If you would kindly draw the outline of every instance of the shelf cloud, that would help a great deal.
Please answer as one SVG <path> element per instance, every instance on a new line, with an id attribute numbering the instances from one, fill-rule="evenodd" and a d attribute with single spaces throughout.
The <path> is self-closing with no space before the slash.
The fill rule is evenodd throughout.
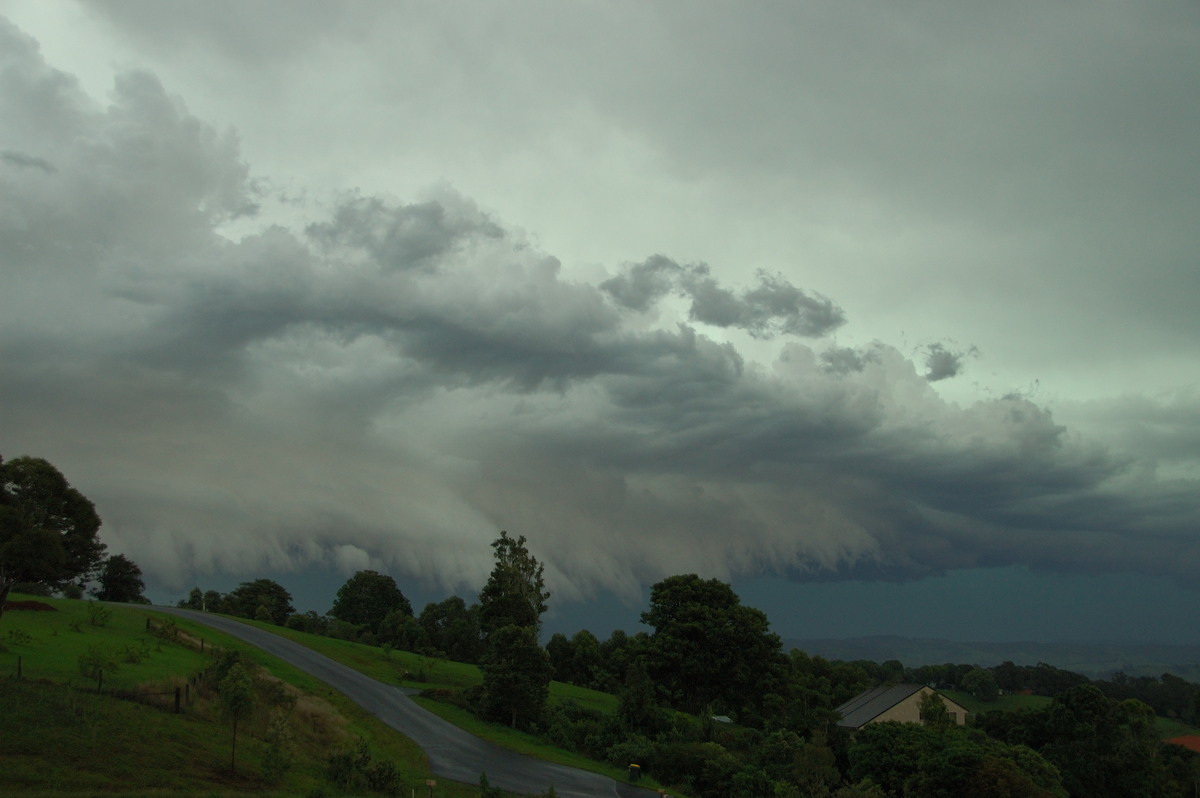
<path id="1" fill-rule="evenodd" d="M 1195 393 L 1109 400 L 1077 409 L 1085 428 L 1069 427 L 1034 396 L 1015 394 L 951 402 L 935 386 L 967 378 L 987 360 L 959 329 L 913 351 L 905 342 L 839 343 L 861 321 L 817 284 L 750 265 L 736 281 L 705 263 L 653 252 L 634 262 L 600 263 L 590 277 L 565 268 L 557 254 L 474 198 L 442 185 L 413 198 L 346 190 L 299 225 L 267 220 L 261 207 L 279 196 L 245 159 L 236 133 L 203 120 L 148 70 L 123 71 L 105 101 L 89 95 L 75 78 L 49 65 L 30 35 L 0 23 L 0 115 L 6 122 L 0 162 L 0 454 L 47 456 L 97 504 L 110 547 L 128 552 L 157 583 L 183 590 L 201 573 L 283 571 L 329 562 L 346 571 L 375 565 L 457 591 L 481 585 L 490 565 L 489 543 L 501 528 L 529 537 L 562 599 L 608 590 L 627 596 L 669 573 L 780 574 L 796 579 L 917 578 L 958 568 L 1014 564 L 1081 572 L 1127 570 L 1191 580 L 1200 566 L 1200 496 L 1195 479 L 1169 468 L 1195 461 L 1200 400 Z"/>

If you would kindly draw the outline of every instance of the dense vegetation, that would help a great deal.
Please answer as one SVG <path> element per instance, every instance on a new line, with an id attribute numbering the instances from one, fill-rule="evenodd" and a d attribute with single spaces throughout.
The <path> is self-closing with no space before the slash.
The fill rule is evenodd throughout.
<path id="1" fill-rule="evenodd" d="M 586 630 L 538 643 L 549 594 L 524 538 L 502 533 L 492 545 L 495 565 L 475 604 L 456 596 L 426 606 L 418 617 L 392 576 L 361 570 L 342 586 L 328 615 L 296 612 L 289 591 L 269 578 L 247 581 L 226 595 L 196 588 L 179 605 L 379 648 L 388 659 L 395 650 L 411 652 L 428 663 L 454 660 L 476 666 L 468 679 L 427 689 L 424 697 L 464 724 L 497 723 L 577 755 L 642 774 L 700 798 L 790 798 L 802 796 L 1165 796 L 1200 795 L 1200 758 L 1187 749 L 1159 742 L 1159 717 L 1194 725 L 1200 712 L 1200 686 L 1172 676 L 1130 678 L 1120 674 L 1099 682 L 1050 666 L 948 664 L 908 668 L 898 661 L 831 661 L 795 650 L 786 653 L 763 612 L 744 605 L 728 584 L 686 573 L 656 583 L 641 621 L 651 630 L 631 635 L 618 630 L 603 642 Z M 0 465 L 0 601 L 18 584 L 36 592 L 79 596 L 90 580 L 100 581 L 93 593 L 109 600 L 141 602 L 141 569 L 121 554 L 105 560 L 95 509 L 49 462 L 20 457 Z M 255 656 L 228 645 L 193 674 L 197 699 L 229 732 L 228 774 L 239 774 L 239 739 L 258 739 L 248 753 L 265 784 L 280 783 L 294 764 L 292 715 L 300 699 L 264 672 Z M 890 683 L 914 683 L 963 692 L 977 709 L 968 728 L 952 724 L 939 700 L 923 708 L 924 724 L 872 724 L 852 735 L 837 725 L 839 705 L 867 689 Z M 119 650 L 92 643 L 77 651 L 85 623 L 77 619 L 62 638 L 61 654 L 98 693 L 122 679 L 151 653 L 144 640 Z M 388 761 L 373 761 L 365 743 L 331 748 L 324 742 L 324 778 L 337 789 L 396 793 L 409 775 Z M 3 710 L 9 718 L 27 717 L 35 700 L 46 705 L 47 730 L 52 706 L 73 704 L 20 685 L 5 685 Z M 551 679 L 615 696 L 615 702 L 551 700 Z M 1041 697 L 1041 703 L 1011 712 L 985 711 L 1002 698 L 1022 694 Z M 158 625 L 155 654 L 167 645 L 189 647 L 177 624 Z M 87 604 L 87 626 L 105 627 L 113 611 L 96 603 Z M 27 720 L 24 726 L 7 724 L 5 743 L 19 757 L 28 755 L 12 732 L 39 726 Z M 27 645 L 29 633 L 15 626 L 8 631 L 9 647 Z M 187 676 L 194 665 L 171 672 L 177 677 Z"/>
<path id="2" fill-rule="evenodd" d="M 1048 664 L 1018 665 L 1009 661 L 987 669 L 969 663 L 908 667 L 897 661 L 832 661 L 797 650 L 784 653 L 763 612 L 744 606 L 729 585 L 689 574 L 671 577 L 654 586 L 643 621 L 651 630 L 631 634 L 617 630 L 605 641 L 586 631 L 551 636 L 543 649 L 535 650 L 532 635 L 546 600 L 535 563 L 520 538 L 517 559 L 526 566 L 505 572 L 501 563 L 477 605 L 455 596 L 427 606 L 415 617 L 401 605 L 386 610 L 390 623 L 349 623 L 343 618 L 293 614 L 285 622 L 288 627 L 420 653 L 437 661 L 454 658 L 482 665 L 480 681 L 426 693 L 449 708 L 510 725 L 558 747 L 622 768 L 634 763 L 658 781 L 690 795 L 744 798 L 807 796 L 948 796 L 974 793 L 986 796 L 1191 796 L 1200 785 L 1200 758 L 1185 748 L 1159 742 L 1155 715 L 1191 725 L 1200 709 L 1200 686 L 1166 674 L 1160 679 L 1115 677 L 1099 682 Z M 863 691 L 887 683 L 927 683 L 969 704 L 975 714 L 968 728 L 875 724 L 853 735 L 837 726 L 836 707 Z M 545 700 L 550 672 L 557 681 L 615 695 L 615 707 Z M 515 573 L 526 573 L 507 593 L 495 585 Z M 251 617 L 247 604 L 219 603 Z M 500 618 L 489 635 L 480 617 Z M 518 542 L 502 535 L 505 553 Z M 347 586 L 376 576 L 358 574 Z"/>

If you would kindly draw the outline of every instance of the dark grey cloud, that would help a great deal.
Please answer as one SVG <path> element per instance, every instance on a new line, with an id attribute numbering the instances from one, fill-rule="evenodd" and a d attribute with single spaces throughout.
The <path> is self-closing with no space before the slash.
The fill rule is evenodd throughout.
<path id="1" fill-rule="evenodd" d="M 666 295 L 675 294 L 690 301 L 689 316 L 691 320 L 721 328 L 734 328 L 742 330 L 757 338 L 771 338 L 782 334 L 820 338 L 846 322 L 843 311 L 827 298 L 798 289 L 781 276 L 758 272 L 758 286 L 737 292 L 720 284 L 712 275 L 706 263 L 683 265 L 661 255 L 655 255 L 641 263 L 632 265 L 624 272 L 601 283 L 600 287 L 620 305 L 631 310 L 646 312 Z"/>
<path id="2" fill-rule="evenodd" d="M 41 158 L 23 153 L 10 151 L 0 151 L 0 160 L 15 167 L 36 169 L 48 174 L 52 174 L 57 171 L 53 164 Z"/>
<path id="3" fill-rule="evenodd" d="M 337 248 L 340 252 L 357 251 L 386 269 L 407 269 L 416 268 L 446 254 L 454 245 L 468 242 L 477 235 L 503 237 L 502 229 L 478 213 L 470 215 L 450 215 L 443 204 L 435 201 L 397 206 L 386 203 L 380 199 L 356 197 L 339 204 L 330 222 L 317 222 L 309 225 L 306 233 L 325 248 Z"/>
<path id="4" fill-rule="evenodd" d="M 1105 407 L 1130 433 L 1128 451 L 1085 435 L 1030 398 L 1015 396 L 959 404 L 945 400 L 930 382 L 957 374 L 974 351 L 939 342 L 912 358 L 887 342 L 853 348 L 809 342 L 849 324 L 837 303 L 764 271 L 748 287 L 718 278 L 711 267 L 656 255 L 596 281 L 576 278 L 529 237 L 449 188 L 409 202 L 362 193 L 346 196 L 302 225 L 261 225 L 249 234 L 230 234 L 230 219 L 249 224 L 256 191 L 235 137 L 197 118 L 148 71 L 124 74 L 103 106 L 46 64 L 26 37 L 2 27 L 0 109 L 16 122 L 11 152 L 35 152 L 58 170 L 15 169 L 1 186 L 0 251 L 7 285 L 0 295 L 0 453 L 47 455 L 99 504 L 108 538 L 162 583 L 185 589 L 199 572 L 299 568 L 315 562 L 374 563 L 456 589 L 477 587 L 487 572 L 487 542 L 503 527 L 535 539 L 562 598 L 607 588 L 629 593 L 666 573 L 917 576 L 968 566 L 1012 564 L 1079 570 L 1134 570 L 1189 579 L 1200 557 L 1194 452 L 1166 446 L 1172 435 L 1198 428 L 1195 399 Z M 768 363 L 719 338 L 727 329 L 783 341 Z M 686 324 L 658 322 L 672 300 L 686 307 Z"/>
<path id="5" fill-rule="evenodd" d="M 820 356 L 823 367 L 828 371 L 839 374 L 845 374 L 853 372 L 861 372 L 869 363 L 879 363 L 881 356 L 880 351 L 883 346 L 878 343 L 872 346 L 863 348 L 841 347 L 834 346 L 822 352 Z"/>
<path id="6" fill-rule="evenodd" d="M 964 368 L 964 360 L 969 356 L 977 356 L 977 348 L 971 347 L 965 350 L 957 351 L 947 348 L 946 343 L 936 342 L 924 347 L 924 364 L 926 369 L 925 376 L 931 383 L 958 376 Z"/>

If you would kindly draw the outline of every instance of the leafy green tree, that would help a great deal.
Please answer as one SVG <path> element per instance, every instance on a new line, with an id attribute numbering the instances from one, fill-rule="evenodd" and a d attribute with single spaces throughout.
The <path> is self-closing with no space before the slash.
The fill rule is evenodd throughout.
<path id="1" fill-rule="evenodd" d="M 937 745 L 937 736 L 927 728 L 916 724 L 886 722 L 869 724 L 856 731 L 848 750 L 848 778 L 857 782 L 868 778 L 883 788 L 887 794 L 896 796 L 905 795 L 904 788 L 906 782 L 917 775 L 919 762 L 922 756 Z"/>
<path id="2" fill-rule="evenodd" d="M 291 594 L 279 584 L 269 579 L 259 579 L 245 582 L 225 597 L 222 609 L 230 614 L 246 618 L 257 618 L 259 607 L 265 607 L 271 622 L 281 626 L 285 624 L 288 617 L 296 611 L 291 603 Z"/>
<path id="3" fill-rule="evenodd" d="M 97 535 L 101 522 L 92 503 L 70 484 L 57 468 L 42 458 L 20 457 L 6 462 L 0 457 L 0 615 L 5 601 L 15 583 L 33 583 L 60 590 L 70 583 L 86 580 L 97 570 L 106 548 Z"/>
<path id="4" fill-rule="evenodd" d="M 868 779 L 879 785 L 890 795 L 918 798 L 955 798 L 978 795 L 994 798 L 1067 798 L 1057 770 L 1042 757 L 1030 749 L 993 740 L 976 730 L 954 727 L 942 731 L 911 723 L 886 722 L 870 724 L 856 732 L 848 751 L 850 778 L 857 781 Z"/>
<path id="5" fill-rule="evenodd" d="M 1153 711 L 1140 701 L 1129 699 L 1119 703 L 1107 697 L 1096 687 L 1090 684 L 1070 688 L 1058 696 L 1046 711 L 1043 732 L 1048 738 L 1039 751 L 1061 770 L 1064 783 L 1072 795 L 1107 796 L 1129 798 L 1147 798 L 1164 794 L 1165 772 L 1159 750 Z"/>
<path id="6" fill-rule="evenodd" d="M 88 646 L 84 654 L 80 655 L 77 662 L 81 674 L 85 677 L 96 681 L 98 691 L 102 687 L 104 676 L 119 671 L 119 664 L 116 656 L 111 650 L 93 644 Z"/>
<path id="7" fill-rule="evenodd" d="M 428 645 L 441 652 L 450 660 L 467 663 L 477 663 L 482 652 L 482 642 L 480 626 L 480 607 L 477 603 L 468 606 L 460 596 L 453 595 L 440 602 L 426 604 L 418 620 L 425 633 Z"/>
<path id="8" fill-rule="evenodd" d="M 225 597 L 219 591 L 213 590 L 208 590 L 203 593 L 201 607 L 199 608 L 207 612 L 233 614 L 229 611 L 232 609 L 228 604 Z"/>
<path id="9" fill-rule="evenodd" d="M 576 683 L 573 665 L 574 648 L 570 640 L 565 634 L 555 633 L 546 644 L 546 650 L 553 668 L 555 680 L 568 683 Z"/>
<path id="10" fill-rule="evenodd" d="M 398 608 L 390 611 L 380 624 L 377 637 L 380 644 L 385 644 L 402 650 L 418 652 L 429 650 L 428 638 L 423 628 L 410 613 Z"/>
<path id="11" fill-rule="evenodd" d="M 541 616 L 547 608 L 546 602 L 550 595 L 545 589 L 543 574 L 544 568 L 528 550 L 525 537 L 512 538 L 504 531 L 492 544 L 495 564 L 487 582 L 480 593 L 480 626 L 485 639 L 501 628 L 509 626 L 529 627 L 537 637 L 541 627 Z"/>
<path id="12" fill-rule="evenodd" d="M 813 794 L 828 794 L 841 782 L 841 776 L 837 767 L 835 753 L 826 743 L 825 735 L 819 732 L 814 734 L 813 738 L 801 744 L 795 755 L 791 774 L 792 780 L 802 788 L 802 792 Z"/>
<path id="13" fill-rule="evenodd" d="M 629 669 L 625 684 L 618 696 L 617 720 L 622 730 L 627 733 L 639 733 L 651 735 L 660 731 L 667 723 L 665 712 L 659 707 L 655 687 L 642 663 L 637 663 Z"/>
<path id="14" fill-rule="evenodd" d="M 515 728 L 528 729 L 542 716 L 548 696 L 552 670 L 547 653 L 538 643 L 533 628 L 511 625 L 495 630 L 490 637 L 487 650 L 480 663 L 483 679 L 483 712 L 488 718 L 505 722 Z"/>
<path id="15" fill-rule="evenodd" d="M 571 639 L 572 653 L 571 669 L 575 684 L 600 690 L 610 678 L 604 660 L 600 641 L 589 631 L 585 629 L 576 633 Z"/>
<path id="16" fill-rule="evenodd" d="M 178 607 L 196 610 L 202 610 L 204 607 L 204 597 L 202 592 L 198 586 L 190 591 L 186 599 L 181 599 L 177 604 Z"/>
<path id="17" fill-rule="evenodd" d="M 780 637 L 770 632 L 766 615 L 759 610 L 744 606 L 730 586 L 716 579 L 704 580 L 694 574 L 669 577 L 652 588 L 649 610 L 642 614 L 641 621 L 654 628 L 648 655 L 649 672 L 654 681 L 666 690 L 677 708 L 697 714 L 710 705 L 743 712 L 761 703 L 765 685 L 778 678 L 784 665 Z"/>
<path id="18" fill-rule="evenodd" d="M 329 615 L 345 622 L 358 625 L 373 634 L 377 634 L 384 619 L 390 612 L 397 610 L 408 616 L 413 616 L 411 605 L 391 576 L 372 570 L 360 570 L 340 587 Z"/>
<path id="19" fill-rule="evenodd" d="M 218 689 L 223 715 L 231 723 L 232 733 L 231 758 L 231 770 L 236 771 L 236 747 L 239 722 L 249 716 L 254 706 L 254 695 L 252 679 L 241 662 L 234 662 L 219 683 Z"/>
<path id="20" fill-rule="evenodd" d="M 928 728 L 939 731 L 943 731 L 952 728 L 955 724 L 941 696 L 935 692 L 923 694 L 919 700 L 919 715 L 923 724 Z"/>
<path id="21" fill-rule="evenodd" d="M 995 701 L 999 695 L 999 687 L 995 676 L 991 671 L 980 668 L 974 668 L 963 676 L 960 685 L 962 689 L 981 701 L 990 702 Z"/>
<path id="22" fill-rule="evenodd" d="M 95 593 L 97 600 L 127 603 L 149 603 L 142 594 L 145 588 L 140 567 L 132 560 L 118 553 L 105 560 L 99 577 L 100 589 Z"/>

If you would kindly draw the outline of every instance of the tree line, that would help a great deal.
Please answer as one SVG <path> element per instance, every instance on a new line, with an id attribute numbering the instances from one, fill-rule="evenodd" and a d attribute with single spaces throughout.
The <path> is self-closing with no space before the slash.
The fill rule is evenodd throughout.
<path id="1" fill-rule="evenodd" d="M 762 611 L 743 605 L 729 584 L 691 574 L 671 576 L 654 585 L 642 621 L 648 629 L 631 634 L 618 629 L 603 641 L 588 631 L 552 635 L 543 647 L 536 640 L 547 599 L 540 567 L 524 540 L 503 533 L 493 544 L 497 564 L 474 604 L 454 595 L 415 614 L 392 577 L 360 570 L 342 586 L 328 616 L 289 614 L 283 622 L 288 626 L 480 665 L 483 684 L 462 691 L 432 690 L 428 695 L 539 736 L 553 744 L 620 767 L 632 765 L 694 795 L 757 798 L 924 796 L 1192 796 L 1200 786 L 1200 758 L 1184 748 L 1158 742 L 1155 713 L 1192 723 L 1200 706 L 1200 686 L 1175 677 L 1097 680 L 1044 663 L 1027 666 L 1007 662 L 991 667 L 953 663 L 908 667 L 897 661 L 833 661 L 795 649 L 786 652 Z M 888 723 L 870 725 L 853 734 L 837 726 L 837 707 L 867 689 L 890 683 L 916 683 L 967 692 L 986 704 L 1006 693 L 1029 693 L 1053 699 L 1040 710 L 982 713 L 964 728 L 937 717 L 935 701 L 923 725 Z M 617 710 L 610 714 L 568 702 L 547 701 L 550 678 L 617 695 Z M 258 580 L 215 600 L 222 611 L 268 619 L 261 607 L 255 611 Z"/>
<path id="2" fill-rule="evenodd" d="M 0 455 L 0 617 L 9 594 L 14 591 L 35 595 L 49 595 L 56 592 L 71 598 L 82 598 L 89 585 L 91 595 L 102 601 L 148 603 L 143 594 L 145 587 L 140 567 L 123 553 L 105 557 L 108 548 L 99 536 L 101 521 L 92 502 L 72 485 L 55 466 L 45 459 L 25 456 L 6 461 Z"/>
<path id="3" fill-rule="evenodd" d="M 226 594 L 194 588 L 179 605 L 250 618 L 305 631 L 478 664 L 483 683 L 462 691 L 437 690 L 432 697 L 466 707 L 483 718 L 539 735 L 554 744 L 623 767 L 635 762 L 665 784 L 678 785 L 692 795 L 767 798 L 883 796 L 1192 796 L 1200 794 L 1200 758 L 1183 747 L 1161 744 L 1155 732 L 1155 713 L 1194 724 L 1200 711 L 1200 686 L 1166 674 L 1161 679 L 1115 677 L 1100 682 L 1042 663 L 1033 666 L 948 664 L 909 668 L 899 662 L 837 661 L 784 649 L 763 611 L 743 605 L 729 584 L 691 574 L 673 575 L 654 585 L 637 634 L 615 631 L 603 642 L 586 630 L 540 642 L 541 622 L 550 594 L 525 538 L 503 533 L 492 543 L 494 566 L 475 603 L 453 595 L 416 613 L 392 577 L 367 569 L 343 583 L 328 614 L 298 613 L 286 588 L 267 578 L 248 581 Z M 95 507 L 46 460 L 26 457 L 0 462 L 0 608 L 13 587 L 79 596 L 87 584 L 98 581 L 98 599 L 141 600 L 141 569 L 121 554 L 106 558 Z M 1043 708 L 1012 713 L 984 712 L 963 729 L 930 711 L 924 725 L 880 723 L 851 734 L 837 726 L 839 704 L 870 688 L 899 681 L 960 689 L 987 703 L 1005 692 L 1029 692 L 1053 699 Z M 616 713 L 547 701 L 551 678 L 617 695 Z"/>

